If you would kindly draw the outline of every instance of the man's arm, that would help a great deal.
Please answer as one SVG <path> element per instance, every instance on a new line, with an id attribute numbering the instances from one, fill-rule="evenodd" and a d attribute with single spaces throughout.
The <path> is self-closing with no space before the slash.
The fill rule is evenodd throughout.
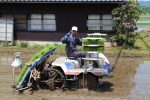
<path id="1" fill-rule="evenodd" d="M 77 40 L 77 45 L 81 45 L 82 47 L 82 39 L 78 37 Z"/>
<path id="2" fill-rule="evenodd" d="M 61 38 L 61 42 L 66 44 L 68 41 L 68 37 L 70 36 L 71 32 L 70 30 L 70 32 L 65 35 L 65 36 Z"/>
<path id="3" fill-rule="evenodd" d="M 68 39 L 69 38 L 62 37 L 61 40 L 62 43 L 66 44 Z"/>

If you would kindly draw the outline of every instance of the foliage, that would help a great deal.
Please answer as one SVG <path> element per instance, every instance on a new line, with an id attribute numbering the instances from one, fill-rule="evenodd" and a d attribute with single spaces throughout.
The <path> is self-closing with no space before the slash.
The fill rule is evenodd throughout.
<path id="1" fill-rule="evenodd" d="M 121 46 L 123 42 L 126 41 L 127 41 L 126 43 L 133 46 L 136 40 L 136 35 L 138 35 L 134 33 L 134 29 L 135 30 L 137 29 L 136 25 L 136 21 L 139 19 L 139 15 L 142 15 L 140 14 L 145 13 L 138 7 L 139 3 L 134 1 L 135 0 L 130 0 L 125 4 L 124 4 L 121 6 L 114 9 L 113 8 L 112 15 L 114 16 L 113 20 L 115 20 L 117 22 L 115 26 L 116 32 L 115 36 L 110 38 L 111 41 L 116 41 L 120 43 Z M 122 41 L 121 43 L 118 41 Z"/>
<path id="2" fill-rule="evenodd" d="M 4 47 L 8 47 L 8 41 L 6 41 L 2 43 L 3 48 Z"/>
<path id="3" fill-rule="evenodd" d="M 29 45 L 29 43 L 25 41 L 20 41 L 20 43 L 16 45 L 19 47 L 27 48 Z"/>
<path id="4" fill-rule="evenodd" d="M 147 13 L 149 13 L 150 15 L 150 7 L 142 6 L 138 7 Z"/>

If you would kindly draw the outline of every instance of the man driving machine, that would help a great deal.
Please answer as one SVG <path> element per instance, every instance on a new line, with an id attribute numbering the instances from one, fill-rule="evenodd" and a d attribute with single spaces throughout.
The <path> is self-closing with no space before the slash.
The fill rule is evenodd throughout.
<path id="1" fill-rule="evenodd" d="M 81 40 L 78 36 L 77 38 L 78 28 L 75 26 L 73 26 L 70 32 L 65 35 L 65 36 L 61 38 L 62 43 L 66 44 L 67 54 L 69 57 L 77 57 L 75 58 L 81 57 L 85 57 L 86 55 L 86 53 L 84 53 L 80 50 L 76 50 L 76 45 L 82 45 L 82 38 Z"/>

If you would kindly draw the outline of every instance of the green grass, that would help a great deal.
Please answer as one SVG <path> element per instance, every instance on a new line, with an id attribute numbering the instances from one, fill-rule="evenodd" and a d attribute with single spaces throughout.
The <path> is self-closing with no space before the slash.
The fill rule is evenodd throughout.
<path id="1" fill-rule="evenodd" d="M 150 21 L 150 18 L 141 18 L 137 21 Z"/>
<path id="2" fill-rule="evenodd" d="M 123 49 L 122 52 L 127 53 L 143 53 L 150 54 L 150 52 L 147 48 L 143 42 L 139 37 L 135 42 L 135 44 L 134 48 L 130 49 Z M 141 31 L 140 34 L 143 38 L 144 36 L 145 38 L 144 37 L 143 39 L 148 46 L 150 50 L 150 41 L 149 43 L 150 39 L 150 31 Z M 119 48 L 119 46 L 115 46 L 117 47 L 105 48 L 106 53 L 107 52 L 114 53 L 118 52 Z M 148 35 L 148 37 L 145 37 L 146 36 Z"/>

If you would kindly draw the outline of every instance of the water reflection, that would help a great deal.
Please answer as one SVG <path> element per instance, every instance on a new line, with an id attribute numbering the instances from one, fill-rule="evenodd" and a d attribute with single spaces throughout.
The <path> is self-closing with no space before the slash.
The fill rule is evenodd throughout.
<path id="1" fill-rule="evenodd" d="M 150 25 L 137 25 L 138 29 L 134 31 L 137 32 L 144 30 L 150 30 Z"/>
<path id="2" fill-rule="evenodd" d="M 149 99 L 150 97 L 150 61 L 145 61 L 143 62 L 145 63 L 141 64 L 140 65 L 136 70 L 137 72 L 135 76 L 134 75 L 134 80 L 133 80 L 136 84 L 135 88 L 133 89 L 132 90 L 130 95 L 128 96 L 131 97 L 136 98 L 140 98 Z"/>

